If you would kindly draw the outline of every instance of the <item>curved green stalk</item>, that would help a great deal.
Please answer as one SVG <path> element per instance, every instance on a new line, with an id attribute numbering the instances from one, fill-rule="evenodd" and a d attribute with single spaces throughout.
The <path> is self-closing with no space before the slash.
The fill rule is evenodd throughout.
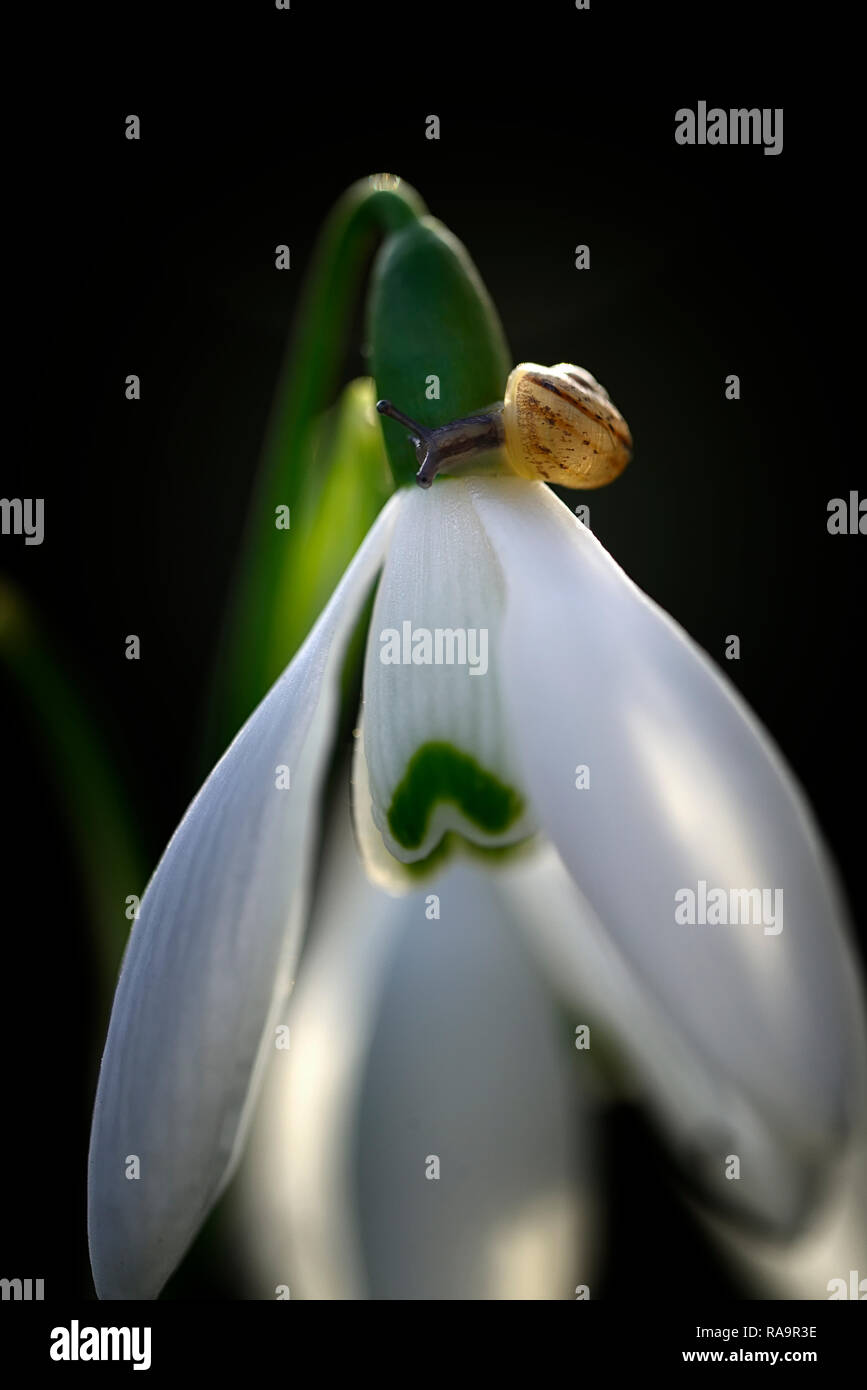
<path id="1" fill-rule="evenodd" d="M 221 752 L 292 655 L 293 648 L 285 633 L 285 605 L 274 598 L 285 590 L 283 576 L 287 553 L 287 533 L 274 525 L 277 507 L 289 506 L 292 527 L 303 522 L 305 481 L 312 467 L 312 431 L 317 416 L 334 400 L 345 358 L 348 334 L 362 273 L 378 239 L 411 224 L 426 212 L 423 202 L 411 187 L 386 176 L 359 181 L 339 200 L 326 221 L 307 276 L 290 347 L 282 369 L 251 508 L 230 613 L 222 645 L 207 738 L 209 756 Z M 349 562 L 353 548 L 343 546 L 343 565 Z"/>

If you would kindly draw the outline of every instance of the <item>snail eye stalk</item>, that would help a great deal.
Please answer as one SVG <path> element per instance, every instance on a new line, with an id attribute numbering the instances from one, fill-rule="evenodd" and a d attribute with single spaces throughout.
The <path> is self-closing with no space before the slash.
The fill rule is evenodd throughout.
<path id="1" fill-rule="evenodd" d="M 388 400 L 379 400 L 376 405 L 377 411 L 405 427 L 409 432 L 410 441 L 414 448 L 420 466 L 416 478 L 417 485 L 429 489 L 438 470 L 435 447 L 431 448 L 431 436 L 432 432 L 413 420 L 397 408 Z"/>
<path id="2" fill-rule="evenodd" d="M 401 412 L 389 400 L 379 400 L 376 406 L 377 411 L 401 424 L 407 429 L 420 466 L 415 480 L 421 488 L 429 488 L 438 473 L 454 468 L 474 457 L 500 447 L 505 439 L 501 406 L 487 413 L 464 418 L 433 429 L 428 429 Z"/>

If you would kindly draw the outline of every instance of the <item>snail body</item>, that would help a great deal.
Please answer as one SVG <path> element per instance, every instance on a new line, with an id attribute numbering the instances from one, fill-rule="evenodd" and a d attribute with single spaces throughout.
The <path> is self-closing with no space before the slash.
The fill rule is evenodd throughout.
<path id="1" fill-rule="evenodd" d="M 459 467 L 480 454 L 499 448 L 513 472 L 532 480 L 540 479 L 569 488 L 594 489 L 610 483 L 622 472 L 631 457 L 632 437 L 627 423 L 596 379 L 584 369 L 565 362 L 549 368 L 535 363 L 521 363 L 508 376 L 505 399 L 484 412 L 432 429 L 425 429 L 384 400 L 377 403 L 377 410 L 408 427 L 420 466 L 415 479 L 420 486 L 428 488 L 438 473 Z"/>

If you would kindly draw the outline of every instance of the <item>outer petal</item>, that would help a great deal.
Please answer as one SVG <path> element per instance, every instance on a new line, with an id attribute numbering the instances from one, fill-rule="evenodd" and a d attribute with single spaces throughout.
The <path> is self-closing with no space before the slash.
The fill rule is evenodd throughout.
<path id="1" fill-rule="evenodd" d="M 590 1067 L 599 1053 L 614 1065 L 617 1093 L 649 1106 L 650 1114 L 661 1126 L 693 1191 L 713 1197 L 715 1209 L 735 1211 L 765 1226 L 789 1229 L 804 1209 L 806 1171 L 802 1154 L 781 1151 L 779 1133 L 769 1128 L 764 1115 L 736 1077 L 708 1060 L 643 984 L 566 869 L 552 844 L 544 843 L 534 852 L 500 865 L 493 882 L 508 908 L 523 924 L 530 947 L 557 995 L 570 1005 L 575 1024 L 591 1024 L 589 1048 L 578 1055 Z M 725 1157 L 734 1151 L 740 1159 L 741 1173 L 737 1183 L 727 1178 Z"/>
<path id="2" fill-rule="evenodd" d="M 543 485 L 514 480 L 474 480 L 474 502 L 507 579 L 503 672 L 523 776 L 540 820 L 588 900 L 614 936 L 646 989 L 703 1060 L 733 1081 L 769 1130 L 820 1163 L 848 1131 L 864 1107 L 863 1014 L 855 964 L 844 932 L 844 913 L 832 872 L 805 801 L 767 736 L 732 687 L 680 628 L 634 586 L 599 543 Z M 783 891 L 782 931 L 767 933 L 762 925 L 682 925 L 675 920 L 677 891 L 699 886 L 724 889 L 774 889 Z M 720 1115 L 722 1147 L 737 1154 L 737 1130 L 729 1115 Z M 590 788 L 575 789 L 576 765 L 590 767 Z"/>
<path id="3" fill-rule="evenodd" d="M 336 712 L 338 667 L 351 629 L 383 555 L 398 506 L 396 498 L 384 508 L 304 646 L 235 739 L 190 806 L 148 885 L 123 963 L 99 1079 L 89 1159 L 89 1227 L 92 1264 L 97 1291 L 102 1298 L 156 1297 L 226 1182 L 244 1134 L 249 1107 L 278 1010 L 290 986 L 304 921 L 307 872 L 316 829 L 318 795 Z M 278 787 L 277 769 L 289 768 L 290 788 Z"/>
<path id="4" fill-rule="evenodd" d="M 298 988 L 290 1004 L 291 1050 L 275 1052 L 251 1144 L 240 1175 L 241 1219 L 249 1250 L 252 1295 L 273 1298 L 278 1285 L 290 1284 L 292 1298 L 347 1299 L 571 1299 L 579 1282 L 593 1287 L 595 1174 L 585 1088 L 570 1032 L 541 985 L 509 917 L 493 895 L 489 875 L 467 864 L 455 863 L 438 882 L 440 917 L 428 918 L 424 892 L 396 900 L 375 889 L 361 874 L 350 838 L 334 836 L 325 879 L 329 887 L 303 959 Z M 439 1179 L 425 1177 L 433 1154 L 440 1159 Z"/>
<path id="5" fill-rule="evenodd" d="M 374 606 L 365 666 L 363 739 L 359 740 L 356 787 L 368 797 L 372 817 L 389 853 L 407 864 L 427 858 L 448 831 L 457 831 L 482 846 L 497 846 L 521 840 L 534 829 L 516 774 L 515 754 L 508 735 L 502 699 L 500 628 L 505 590 L 501 571 L 473 508 L 468 482 L 452 478 L 425 492 L 415 488 L 405 498 Z"/>
<path id="6" fill-rule="evenodd" d="M 745 1232 L 719 1219 L 701 1213 L 710 1231 L 752 1291 L 753 1298 L 817 1300 L 867 1298 L 867 1136 L 863 1135 L 845 1156 L 833 1188 L 807 1228 L 795 1241 L 781 1242 Z"/>

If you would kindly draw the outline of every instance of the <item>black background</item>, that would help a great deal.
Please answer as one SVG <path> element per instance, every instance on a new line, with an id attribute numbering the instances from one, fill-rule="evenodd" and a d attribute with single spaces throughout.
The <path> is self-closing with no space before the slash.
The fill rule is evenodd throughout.
<path id="1" fill-rule="evenodd" d="M 289 13 L 262 5 L 92 12 L 49 36 L 52 70 L 26 45 L 18 55 L 26 79 L 5 173 L 13 195 L 8 287 L 25 289 L 26 313 L 6 341 L 17 382 L 6 410 L 25 425 L 22 442 L 4 452 L 2 495 L 46 498 L 46 542 L 38 548 L 4 536 L 0 567 L 30 599 L 111 747 L 153 863 L 199 783 L 199 729 L 251 483 L 305 264 L 324 215 L 349 182 L 380 169 L 401 174 L 466 245 L 499 308 L 516 360 L 579 361 L 605 382 L 634 431 L 635 461 L 613 488 L 590 495 L 592 528 L 619 562 L 724 668 L 774 736 L 806 790 L 842 873 L 856 923 L 864 923 L 862 800 L 865 774 L 860 663 L 865 539 L 827 534 L 827 500 L 865 487 L 851 326 L 860 234 L 849 204 L 847 85 L 839 66 L 783 7 L 695 11 L 593 3 L 587 14 L 568 3 L 527 6 L 339 7 L 294 3 Z M 2 1274 L 45 1276 L 52 1296 L 92 1297 L 86 1249 L 84 1184 L 97 1018 L 85 911 L 51 761 L 15 690 L 0 681 L 4 735 L 3 976 L 5 1135 L 2 1151 Z M 692 1297 L 736 1296 L 740 1292 L 684 1217 L 644 1124 L 627 1112 L 612 1115 L 607 1141 L 611 1237 L 601 1294 L 622 1300 L 666 1294 L 688 1277 Z M 674 143 L 674 112 L 697 105 L 785 107 L 784 153 L 770 158 L 759 148 L 681 148 Z M 168 1295 L 233 1297 L 232 1268 L 195 1255 Z M 346 378 L 362 371 L 360 320 L 347 347 Z M 142 402 L 124 401 L 124 377 L 141 374 Z M 124 637 L 142 635 L 143 660 L 124 660 Z M 274 269 L 274 246 L 291 245 L 292 271 Z M 591 271 L 574 270 L 576 244 L 591 245 Z M 728 633 L 741 636 L 741 661 L 723 661 Z M 141 116 L 142 141 L 124 139 L 124 117 Z M 724 399 L 727 374 L 740 375 L 742 400 Z M 441 140 L 425 139 L 427 114 L 440 115 Z"/>

